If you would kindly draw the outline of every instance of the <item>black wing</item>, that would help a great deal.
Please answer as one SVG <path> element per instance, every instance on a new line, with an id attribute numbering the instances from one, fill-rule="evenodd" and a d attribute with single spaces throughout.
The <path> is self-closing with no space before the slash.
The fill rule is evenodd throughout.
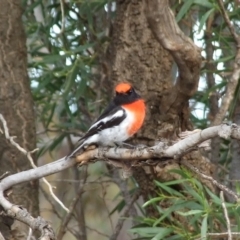
<path id="1" fill-rule="evenodd" d="M 95 122 L 95 123 L 101 119 L 102 119 L 109 115 L 113 114 L 120 109 L 119 108 L 113 101 L 108 105 L 108 106 L 98 118 Z"/>
<path id="2" fill-rule="evenodd" d="M 126 115 L 126 113 L 124 109 L 123 109 L 119 106 L 117 106 L 112 102 L 105 110 L 100 116 L 97 120 L 84 136 L 80 139 L 79 140 L 77 146 L 74 151 L 67 156 L 66 159 L 72 157 L 81 150 L 84 145 L 84 142 L 87 138 L 92 136 L 105 129 L 113 127 L 118 125 L 125 119 Z M 122 111 L 122 114 L 118 116 L 110 117 L 113 116 L 117 111 Z M 99 143 L 94 143 L 97 144 Z"/>
<path id="3" fill-rule="evenodd" d="M 123 121 L 126 116 L 126 112 L 119 106 L 118 107 L 110 104 L 108 107 L 102 114 L 88 131 L 85 135 L 85 136 L 80 139 L 80 141 L 83 140 L 87 139 L 88 137 L 92 136 L 102 130 L 113 127 L 118 125 Z M 114 115 L 117 111 L 123 111 L 123 113 L 121 116 L 117 116 L 112 118 L 110 118 L 106 121 L 104 120 L 110 116 Z M 96 124 L 97 122 L 99 124 Z M 96 125 L 94 126 L 95 123 Z"/>

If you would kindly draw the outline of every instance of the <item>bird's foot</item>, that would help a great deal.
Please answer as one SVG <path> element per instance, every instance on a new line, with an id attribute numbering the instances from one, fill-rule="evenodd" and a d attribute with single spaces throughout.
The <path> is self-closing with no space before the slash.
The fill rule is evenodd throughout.
<path id="1" fill-rule="evenodd" d="M 115 142 L 115 146 L 118 147 L 123 147 L 129 149 L 134 149 L 135 147 L 136 146 L 123 142 Z"/>
<path id="2" fill-rule="evenodd" d="M 146 148 L 148 146 L 143 144 L 139 144 L 135 146 L 134 146 L 136 150 L 141 150 Z"/>

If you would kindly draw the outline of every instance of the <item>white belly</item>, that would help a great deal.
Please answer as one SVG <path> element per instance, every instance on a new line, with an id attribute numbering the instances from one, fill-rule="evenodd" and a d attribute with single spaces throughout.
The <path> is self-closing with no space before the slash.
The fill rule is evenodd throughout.
<path id="1" fill-rule="evenodd" d="M 122 142 L 128 139 L 129 137 L 128 131 L 129 125 L 130 127 L 133 122 L 133 115 L 129 112 L 127 112 L 127 116 L 120 124 L 120 125 L 110 128 L 105 129 L 92 136 L 84 142 L 84 146 L 85 144 L 87 145 L 92 143 L 96 143 L 103 146 L 109 146 L 114 145 L 114 143 Z"/>

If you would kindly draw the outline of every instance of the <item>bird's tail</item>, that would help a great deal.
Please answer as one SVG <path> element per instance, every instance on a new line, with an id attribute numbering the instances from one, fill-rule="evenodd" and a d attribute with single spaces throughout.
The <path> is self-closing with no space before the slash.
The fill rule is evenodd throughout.
<path id="1" fill-rule="evenodd" d="M 76 157 L 76 156 L 81 154 L 84 150 L 84 144 L 81 140 L 81 143 L 69 154 L 65 157 L 66 160 L 70 158 L 72 158 Z"/>

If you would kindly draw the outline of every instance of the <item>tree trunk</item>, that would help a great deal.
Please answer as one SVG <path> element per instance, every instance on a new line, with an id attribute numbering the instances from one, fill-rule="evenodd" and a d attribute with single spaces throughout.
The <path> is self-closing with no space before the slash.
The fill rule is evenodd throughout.
<path id="1" fill-rule="evenodd" d="M 197 89 L 200 72 L 201 58 L 200 51 L 188 37 L 183 34 L 177 25 L 174 17 L 168 5 L 168 0 L 134 0 L 117 1 L 117 11 L 111 38 L 111 43 L 108 49 L 107 56 L 110 72 L 107 85 L 115 84 L 120 81 L 130 81 L 140 93 L 145 100 L 147 105 L 147 114 L 144 127 L 137 135 L 137 140 L 149 146 L 159 139 L 163 140 L 165 138 L 175 140 L 178 136 L 179 132 L 191 129 L 191 124 L 189 120 L 189 100 Z M 156 168 L 150 167 L 134 168 L 133 175 L 138 183 L 143 197 L 145 201 L 156 194 L 155 186 L 152 180 L 157 178 L 161 180 L 170 180 L 168 172 L 171 168 L 176 168 L 177 163 L 171 167 L 167 166 L 165 171 L 165 162 Z M 192 164 L 199 167 L 199 169 L 209 171 L 211 166 L 206 166 L 206 162 L 199 152 L 195 152 L 184 157 L 185 159 L 192 160 Z M 178 75 L 177 79 L 172 79 L 172 68 L 174 61 L 178 66 Z M 149 209 L 148 214 L 156 215 L 153 209 Z"/>
<path id="2" fill-rule="evenodd" d="M 117 6 L 117 14 L 115 19 L 111 41 L 107 55 L 111 69 L 108 85 L 115 84 L 121 81 L 130 81 L 144 99 L 147 105 L 147 113 L 144 126 L 137 136 L 138 142 L 148 145 L 153 145 L 154 141 L 164 134 L 167 135 L 167 131 L 163 131 L 163 125 L 165 121 L 162 117 L 161 101 L 164 95 L 173 84 L 171 78 L 171 73 L 173 61 L 171 55 L 165 50 L 161 46 L 154 36 L 149 26 L 145 13 L 146 4 L 145 1 L 135 1 L 118 1 Z M 149 175 L 141 168 L 135 168 L 133 174 L 140 187 L 143 198 L 146 201 L 150 195 L 155 195 L 154 191 L 155 187 L 152 181 L 153 177 L 150 173 Z M 174 132 L 173 122 L 169 124 L 169 132 Z M 151 168 L 147 167 L 146 171 L 151 173 Z M 149 214 L 154 214 L 151 209 L 149 209 Z"/>
<path id="3" fill-rule="evenodd" d="M 27 73 L 27 59 L 26 38 L 21 18 L 22 16 L 22 8 L 20 0 L 0 1 L 0 20 L 2 24 L 0 24 L 0 70 L 1 74 L 0 81 L 0 112 L 6 119 L 10 135 L 16 137 L 15 141 L 28 151 L 30 151 L 36 148 L 36 138 L 35 121 L 33 100 L 30 89 L 30 82 Z M 4 135 L 0 133 L 0 175 L 8 171 L 12 174 L 16 172 L 20 172 L 25 170 L 31 168 L 30 164 L 27 158 L 5 139 Z M 39 215 L 38 198 L 38 181 L 33 181 L 15 186 L 10 197 L 12 202 L 18 205 L 22 205 L 30 211 L 34 217 Z M 11 226 L 12 222 L 5 219 L 1 219 L 0 229 L 6 239 L 27 239 L 28 227 L 17 221 Z M 2 130 L 2 125 L 0 125 Z"/>

